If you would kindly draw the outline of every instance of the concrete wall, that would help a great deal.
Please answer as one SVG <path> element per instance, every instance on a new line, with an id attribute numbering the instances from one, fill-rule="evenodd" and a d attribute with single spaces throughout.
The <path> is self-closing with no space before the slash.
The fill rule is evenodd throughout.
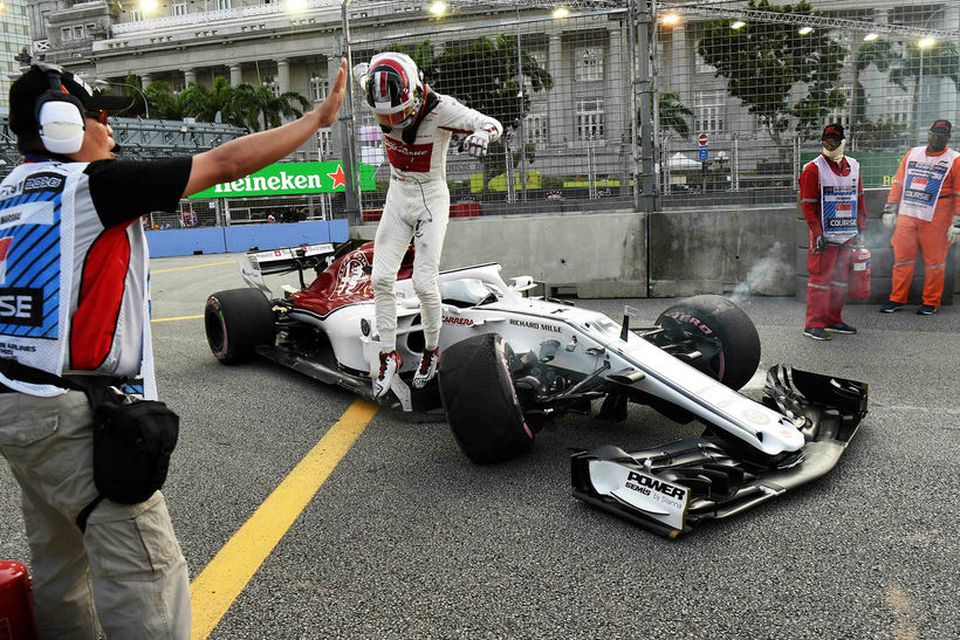
<path id="1" fill-rule="evenodd" d="M 530 275 L 546 284 L 550 294 L 573 293 L 583 298 L 602 297 L 647 297 L 647 281 L 645 215 L 633 213 L 610 213 L 589 215 L 519 216 L 451 219 L 447 231 L 441 264 L 442 269 L 489 262 L 501 262 L 504 276 Z M 351 237 L 372 240 L 376 230 L 376 224 L 351 228 Z"/>
<path id="2" fill-rule="evenodd" d="M 450 219 L 441 265 L 442 269 L 494 261 L 502 263 L 505 277 L 526 274 L 546 283 L 551 293 L 568 293 L 583 297 L 672 297 L 708 293 L 804 297 L 806 288 L 807 227 L 796 206 L 779 206 L 697 210 L 680 210 L 647 214 L 615 212 L 605 214 L 484 217 Z M 868 193 L 867 245 L 872 252 L 874 302 L 889 295 L 891 262 L 890 233 L 879 223 L 887 190 L 879 189 Z M 955 247 L 950 254 L 943 304 L 952 304 L 952 293 L 960 284 L 955 278 L 960 252 Z M 350 229 L 351 238 L 373 239 L 377 225 L 366 225 Z M 914 277 L 918 286 L 922 279 L 922 264 Z"/>

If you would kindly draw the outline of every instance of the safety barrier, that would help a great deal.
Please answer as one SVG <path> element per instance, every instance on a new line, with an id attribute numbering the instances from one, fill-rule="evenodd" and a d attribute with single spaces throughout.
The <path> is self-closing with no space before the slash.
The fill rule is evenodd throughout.
<path id="1" fill-rule="evenodd" d="M 146 231 L 151 257 L 161 257 L 239 252 L 255 249 L 264 250 L 312 243 L 333 242 L 345 242 L 349 236 L 347 220 L 332 220 L 295 223 L 264 224 L 253 226 L 209 227 L 187 229 Z"/>

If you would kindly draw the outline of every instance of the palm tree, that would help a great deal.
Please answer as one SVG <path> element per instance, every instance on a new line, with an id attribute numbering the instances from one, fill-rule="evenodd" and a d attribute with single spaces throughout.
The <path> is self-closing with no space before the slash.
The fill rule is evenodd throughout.
<path id="1" fill-rule="evenodd" d="M 660 125 L 662 130 L 668 129 L 672 129 L 684 139 L 688 139 L 690 134 L 690 129 L 687 117 L 692 116 L 693 112 L 681 102 L 679 94 L 675 92 L 663 92 L 658 95 L 658 108 Z"/>
<path id="2" fill-rule="evenodd" d="M 222 76 L 216 76 L 211 87 L 196 84 L 188 87 L 182 91 L 180 95 L 184 108 L 185 115 L 207 122 L 214 122 L 219 112 L 223 121 L 233 122 L 231 107 L 235 93 L 234 89 L 226 78 Z"/>
<path id="3" fill-rule="evenodd" d="M 255 87 L 246 83 L 236 86 L 231 106 L 232 115 L 241 119 L 243 124 L 254 131 L 259 131 L 265 128 L 272 128 L 280 125 L 283 118 L 298 117 L 310 106 L 310 102 L 303 96 L 296 92 L 289 91 L 275 96 L 272 86 L 266 85 Z M 299 109 L 293 105 L 299 105 Z"/>
<path id="4" fill-rule="evenodd" d="M 920 123 L 916 121 L 920 116 L 919 105 L 921 82 L 922 78 L 949 78 L 957 89 L 960 89 L 960 51 L 955 43 L 948 41 L 938 41 L 931 47 L 925 50 L 920 48 L 917 43 L 910 42 L 906 48 L 906 55 L 902 57 L 900 66 L 892 69 L 889 75 L 890 80 L 903 90 L 907 91 L 906 80 L 912 77 L 913 81 L 913 102 L 912 111 L 914 120 L 912 128 L 915 132 Z"/>
<path id="5" fill-rule="evenodd" d="M 853 103 L 851 107 L 851 124 L 855 127 L 865 119 L 865 109 L 864 90 L 860 80 L 860 74 L 872 65 L 880 72 L 887 72 L 892 68 L 902 63 L 903 55 L 896 50 L 891 42 L 883 40 L 876 40 L 862 43 L 857 47 L 854 68 L 853 97 Z"/>
<path id="6" fill-rule="evenodd" d="M 184 115 L 184 106 L 181 100 L 181 94 L 175 94 L 170 84 L 164 81 L 153 81 L 147 87 L 145 91 L 146 98 L 153 109 L 151 116 L 160 119 L 182 119 Z"/>

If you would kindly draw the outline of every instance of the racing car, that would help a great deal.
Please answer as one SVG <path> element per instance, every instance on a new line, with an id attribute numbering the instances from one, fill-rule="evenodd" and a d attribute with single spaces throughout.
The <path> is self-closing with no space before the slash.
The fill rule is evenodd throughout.
<path id="1" fill-rule="evenodd" d="M 535 293 L 538 285 L 529 275 L 504 280 L 499 263 L 491 263 L 443 271 L 438 277 L 443 307 L 440 368 L 436 381 L 419 391 L 409 385 L 425 343 L 411 278 L 414 250 L 411 246 L 402 260 L 396 287 L 398 314 L 397 347 L 404 363 L 387 399 L 380 401 L 406 411 L 442 411 L 461 450 L 472 462 L 487 464 L 510 460 L 530 450 L 539 431 L 555 417 L 569 411 L 587 412 L 597 406 L 599 419 L 625 421 L 629 402 L 645 405 L 680 423 L 700 422 L 706 428 L 701 436 L 631 453 L 610 445 L 572 455 L 573 492 L 580 499 L 670 537 L 692 529 L 700 520 L 728 517 L 827 473 L 836 464 L 867 412 L 867 384 L 778 365 L 768 370 L 761 402 L 737 393 L 755 374 L 760 360 L 760 341 L 755 326 L 743 310 L 723 296 L 701 295 L 681 300 L 665 310 L 651 326 L 630 326 L 634 310 L 625 307 L 622 321 Z M 207 299 L 204 316 L 207 342 L 218 361 L 232 365 L 258 356 L 374 400 L 370 376 L 380 352 L 370 277 L 374 245 L 354 241 L 335 246 L 330 243 L 248 253 L 241 259 L 240 272 L 248 287 L 217 292 Z M 278 296 L 265 284 L 264 275 L 299 274 L 299 288 L 285 284 Z"/>

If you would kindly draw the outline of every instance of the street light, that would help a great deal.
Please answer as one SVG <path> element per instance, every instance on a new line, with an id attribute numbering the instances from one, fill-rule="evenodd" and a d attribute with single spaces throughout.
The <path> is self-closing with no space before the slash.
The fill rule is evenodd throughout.
<path id="1" fill-rule="evenodd" d="M 112 86 L 123 87 L 137 91 L 141 96 L 143 100 L 145 109 L 145 115 L 147 119 L 150 119 L 149 108 L 149 102 L 145 93 L 142 89 L 134 85 L 117 82 L 113 82 L 101 79 L 93 80 L 96 86 Z"/>
<path id="2" fill-rule="evenodd" d="M 921 110 L 921 97 L 923 86 L 924 51 L 934 46 L 937 42 L 935 38 L 927 36 L 917 41 L 917 45 L 919 52 L 919 71 L 917 85 L 917 95 L 915 98 L 916 105 L 914 127 L 915 131 L 920 122 Z"/>

